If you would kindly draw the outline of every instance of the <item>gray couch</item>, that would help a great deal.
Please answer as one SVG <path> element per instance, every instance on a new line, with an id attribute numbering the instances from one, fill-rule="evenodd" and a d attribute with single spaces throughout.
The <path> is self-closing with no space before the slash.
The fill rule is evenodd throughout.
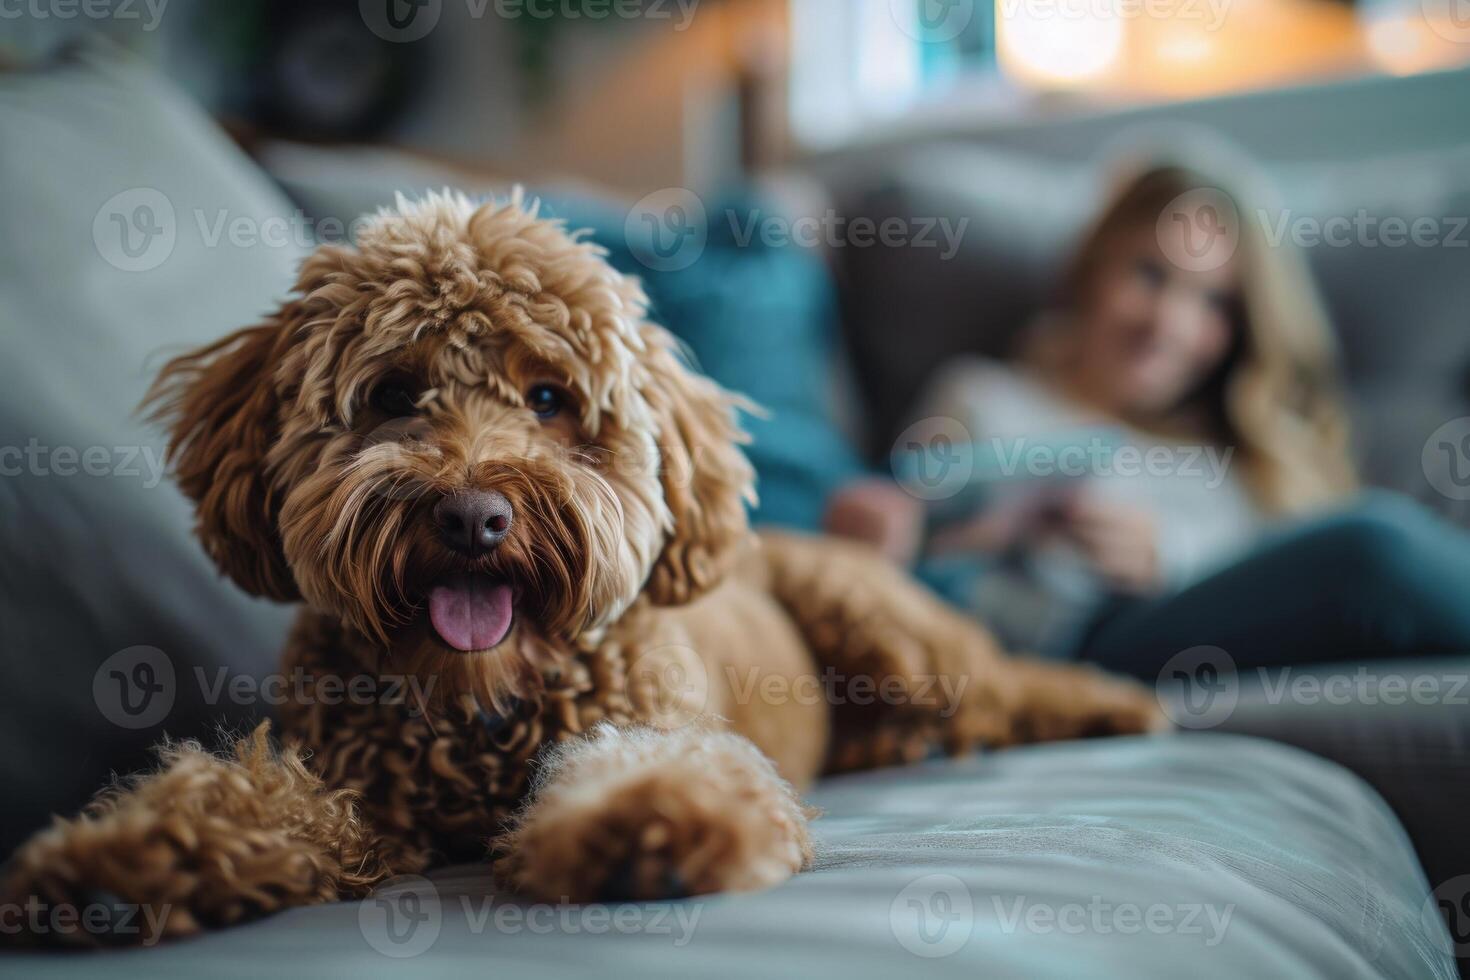
<path id="1" fill-rule="evenodd" d="M 365 902 L 298 910 L 248 927 L 144 952 L 86 957 L 0 954 L 0 975 L 262 976 L 460 975 L 468 971 L 589 977 L 803 975 L 1180 976 L 1454 977 L 1456 949 L 1438 914 L 1438 900 L 1396 818 L 1367 784 L 1333 763 L 1269 741 L 1218 734 L 1055 745 L 833 780 L 817 789 L 819 867 L 768 893 L 632 906 L 539 909 L 498 894 L 483 868 L 446 869 L 428 881 L 401 881 Z M 270 704 L 211 696 L 219 679 L 270 672 L 288 611 L 245 599 L 213 573 L 190 538 L 185 503 L 139 459 L 162 448 L 158 434 L 129 414 L 163 351 L 213 338 L 260 315 L 287 290 L 300 248 L 210 238 L 218 217 L 290 217 L 293 207 L 185 98 L 137 66 L 97 53 L 32 73 L 0 75 L 0 174 L 11 208 L 0 244 L 0 445 L 39 448 L 0 483 L 0 617 L 6 645 L 0 699 L 7 844 L 76 804 L 111 771 L 139 768 L 145 743 L 162 735 L 207 735 L 214 723 L 245 724 Z M 112 669 L 134 666 L 146 658 L 170 701 L 157 715 L 119 695 Z M 157 190 L 174 211 L 174 240 L 156 237 L 159 199 L 138 189 Z"/>
<path id="2" fill-rule="evenodd" d="M 76 977 L 79 967 L 112 976 L 164 978 L 298 976 L 355 980 L 365 976 L 539 975 L 597 980 L 613 977 L 833 977 L 886 980 L 896 977 L 1097 978 L 1454 978 L 1452 947 L 1397 822 L 1364 785 L 1331 763 L 1260 740 L 1217 735 L 1198 738 L 1057 744 L 956 763 L 939 763 L 830 780 L 811 796 L 826 812 L 817 825 L 820 851 L 815 870 L 769 892 L 637 905 L 565 907 L 529 906 L 497 891 L 483 868 L 459 867 L 389 885 L 369 900 L 292 911 L 260 923 L 130 955 L 0 957 L 0 972 L 37 979 Z"/>

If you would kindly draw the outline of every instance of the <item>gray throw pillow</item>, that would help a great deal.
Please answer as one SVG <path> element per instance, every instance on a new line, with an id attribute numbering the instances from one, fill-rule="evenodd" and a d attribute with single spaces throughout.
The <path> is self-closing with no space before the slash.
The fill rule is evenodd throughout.
<path id="1" fill-rule="evenodd" d="M 0 811 L 0 848 L 6 853 L 54 812 L 72 812 L 114 771 L 127 772 L 149 764 L 148 746 L 163 736 L 209 736 L 216 723 L 243 724 L 272 707 L 254 684 L 274 667 L 289 610 L 250 599 L 218 576 L 191 534 L 191 508 L 162 473 L 163 435 L 133 413 L 164 359 L 259 319 L 287 289 L 306 246 L 291 229 L 293 207 L 189 99 L 124 55 L 94 46 L 45 69 L 0 75 L 0 186 L 4 186 L 5 220 L 0 223 L 0 658 L 0 777 L 7 803 Z"/>

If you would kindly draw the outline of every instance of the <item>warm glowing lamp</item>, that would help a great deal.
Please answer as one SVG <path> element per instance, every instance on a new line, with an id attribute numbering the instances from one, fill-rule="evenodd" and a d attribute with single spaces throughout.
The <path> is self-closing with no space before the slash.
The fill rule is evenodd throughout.
<path id="1" fill-rule="evenodd" d="M 1081 0 L 997 0 L 997 56 L 1001 66 L 1011 77 L 1043 87 L 1066 88 L 1102 77 L 1117 63 L 1124 42 L 1125 26 L 1122 18 L 1102 5 Z"/>

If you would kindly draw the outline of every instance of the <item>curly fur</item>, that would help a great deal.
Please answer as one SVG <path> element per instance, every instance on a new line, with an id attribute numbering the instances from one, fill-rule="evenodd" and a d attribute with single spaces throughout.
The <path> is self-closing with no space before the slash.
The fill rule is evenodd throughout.
<path id="1" fill-rule="evenodd" d="M 280 909 L 362 893 L 386 875 L 373 829 L 361 818 L 352 790 L 326 790 L 320 778 L 306 768 L 297 749 L 272 750 L 266 723 L 251 736 L 236 743 L 231 756 L 209 754 L 195 741 L 160 747 L 157 773 L 133 777 L 101 792 L 76 820 L 58 820 L 18 853 L 10 875 L 28 882 L 28 894 L 52 907 L 96 901 L 98 897 L 136 896 L 147 908 L 143 918 L 157 926 L 157 939 L 243 921 Z M 61 932 L 43 938 L 86 944 L 99 937 L 85 932 Z"/>
<path id="2" fill-rule="evenodd" d="M 747 738 L 697 727 L 677 732 L 602 723 L 583 744 L 559 746 L 544 757 L 531 799 L 502 842 L 506 853 L 496 870 L 523 891 L 562 897 L 591 892 L 607 898 L 652 899 L 729 890 L 752 890 L 778 883 L 812 861 L 812 848 L 806 824 L 810 811 Z"/>
<path id="3" fill-rule="evenodd" d="M 160 769 L 106 792 L 80 817 L 40 833 L 13 860 L 0 898 L 79 903 L 101 893 L 157 911 L 171 936 L 245 920 L 282 908 L 359 894 L 386 877 L 458 858 L 495 857 L 500 873 L 521 892 L 551 899 L 646 898 L 773 885 L 810 863 L 809 815 L 795 792 L 823 770 L 879 765 L 1020 740 L 1147 730 L 1157 716 L 1143 691 L 1086 671 L 1007 662 L 986 633 L 859 546 L 798 536 L 751 535 L 745 519 L 754 484 L 734 412 L 745 403 L 685 366 L 672 336 L 650 321 L 639 284 L 611 269 L 597 247 L 519 199 L 480 206 L 448 192 L 379 213 L 353 247 L 325 246 L 304 262 L 292 297 L 264 322 L 168 363 L 149 398 L 155 417 L 170 426 L 173 471 L 196 508 L 198 536 L 220 569 L 248 592 L 304 604 L 285 653 L 285 669 L 308 679 L 300 697 L 280 710 L 286 748 L 272 752 L 264 727 L 222 756 L 189 744 L 164 749 Z M 435 583 L 473 574 L 511 587 L 514 622 L 493 649 L 460 653 L 438 637 L 424 608 Z M 515 520 L 497 548 L 470 558 L 446 548 L 432 524 L 435 503 L 464 490 L 497 491 L 511 504 Z M 821 670 L 887 685 L 883 702 L 769 696 L 766 683 L 812 680 Z M 415 676 L 428 697 L 356 701 L 320 696 L 315 685 L 356 676 Z M 567 411 L 544 419 L 527 406 L 526 391 L 546 382 L 567 392 Z M 388 381 L 413 388 L 408 415 L 382 410 L 372 393 Z M 97 936 L 73 934 L 27 939 L 81 943 Z"/>

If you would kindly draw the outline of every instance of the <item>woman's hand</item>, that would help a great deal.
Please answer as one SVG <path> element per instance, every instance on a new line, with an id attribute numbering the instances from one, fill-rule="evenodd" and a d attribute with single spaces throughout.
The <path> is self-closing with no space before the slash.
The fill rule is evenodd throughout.
<path id="1" fill-rule="evenodd" d="M 995 506 L 981 509 L 975 516 L 937 530 L 928 545 L 928 553 L 937 556 L 956 554 L 995 554 L 1006 551 L 1028 536 L 1045 532 L 1035 507 Z"/>
<path id="2" fill-rule="evenodd" d="M 1157 534 L 1152 518 L 1146 511 L 1079 493 L 1059 513 L 1061 531 L 1082 549 L 1101 575 L 1116 588 L 1124 592 L 1145 593 L 1155 591 L 1161 583 L 1161 572 L 1157 545 Z"/>
<path id="3" fill-rule="evenodd" d="M 845 485 L 833 493 L 828 501 L 823 523 L 828 533 L 863 541 L 871 545 L 890 560 L 902 566 L 909 566 L 916 558 L 921 544 L 924 521 L 923 504 L 892 481 L 884 479 L 861 479 Z"/>

